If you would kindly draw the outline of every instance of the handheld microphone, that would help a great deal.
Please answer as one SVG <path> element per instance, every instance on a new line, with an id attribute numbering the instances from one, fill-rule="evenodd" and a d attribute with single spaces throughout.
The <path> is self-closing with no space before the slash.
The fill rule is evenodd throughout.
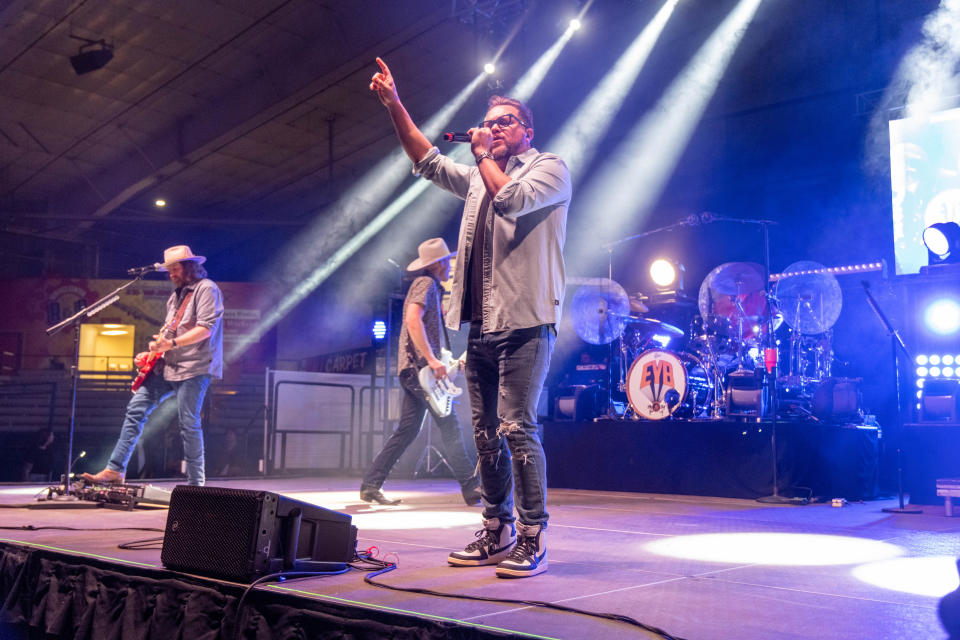
<path id="1" fill-rule="evenodd" d="M 143 266 L 143 267 L 132 268 L 127 270 L 127 275 L 136 275 L 161 270 L 164 266 L 160 263 L 154 263 L 152 264 Z"/>
<path id="2" fill-rule="evenodd" d="M 467 143 L 471 142 L 471 137 L 469 134 L 460 132 L 447 132 L 443 134 L 443 139 L 448 142 L 461 143 Z"/>

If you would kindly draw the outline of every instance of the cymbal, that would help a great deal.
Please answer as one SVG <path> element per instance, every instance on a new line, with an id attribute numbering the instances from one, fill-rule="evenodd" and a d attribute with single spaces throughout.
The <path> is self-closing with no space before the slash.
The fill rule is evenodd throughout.
<path id="1" fill-rule="evenodd" d="M 738 295 L 763 290 L 766 284 L 765 271 L 763 266 L 756 263 L 744 262 L 732 262 L 723 264 L 714 269 L 707 277 L 708 286 L 715 292 L 727 295 Z"/>
<path id="2" fill-rule="evenodd" d="M 626 292 L 620 284 L 613 280 L 602 278 L 598 284 L 590 284 L 579 287 L 572 298 L 570 310 L 572 323 L 577 334 L 586 342 L 593 344 L 607 344 L 620 337 L 623 331 L 624 325 L 630 313 L 630 304 Z"/>
<path id="3" fill-rule="evenodd" d="M 674 336 L 682 336 L 685 332 L 677 327 L 668 323 L 652 318 L 627 318 L 626 323 L 631 326 L 652 334 L 658 332 Z"/>
<path id="4" fill-rule="evenodd" d="M 842 292 L 835 276 L 829 273 L 807 273 L 784 277 L 776 282 L 775 293 L 779 308 L 787 324 L 795 330 L 803 334 L 818 334 L 829 330 L 839 317 L 842 307 Z M 824 265 L 811 261 L 799 261 L 789 266 L 784 272 L 808 271 L 825 269 Z"/>
<path id="5" fill-rule="evenodd" d="M 764 269 L 761 265 L 753 263 L 725 263 L 712 270 L 701 284 L 698 297 L 698 307 L 707 329 L 749 343 L 757 342 L 768 330 L 768 319 L 771 311 L 764 285 Z"/>
<path id="6" fill-rule="evenodd" d="M 633 313 L 647 313 L 649 309 L 640 298 L 636 295 L 630 295 L 629 298 L 630 311 Z"/>

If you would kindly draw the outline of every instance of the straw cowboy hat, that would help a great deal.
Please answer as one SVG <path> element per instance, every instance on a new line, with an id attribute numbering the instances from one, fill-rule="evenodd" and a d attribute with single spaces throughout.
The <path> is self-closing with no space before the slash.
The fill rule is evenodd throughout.
<path id="1" fill-rule="evenodd" d="M 199 264 L 203 264 L 206 259 L 204 256 L 195 256 L 189 246 L 185 245 L 178 245 L 169 248 L 164 251 L 164 260 L 158 270 L 165 271 L 174 263 L 186 261 L 195 261 Z"/>
<path id="2" fill-rule="evenodd" d="M 416 271 L 426 267 L 445 258 L 455 256 L 457 252 L 451 252 L 446 243 L 442 238 L 431 238 L 421 243 L 418 248 L 418 258 L 412 261 L 407 267 L 407 271 Z"/>

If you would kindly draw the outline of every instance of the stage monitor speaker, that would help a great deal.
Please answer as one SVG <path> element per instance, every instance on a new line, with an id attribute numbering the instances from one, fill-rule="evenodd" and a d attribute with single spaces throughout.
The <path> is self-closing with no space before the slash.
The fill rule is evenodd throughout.
<path id="1" fill-rule="evenodd" d="M 172 491 L 161 554 L 162 565 L 173 570 L 242 582 L 250 582 L 264 575 L 284 571 L 321 571 L 342 568 L 355 557 L 357 529 L 351 523 L 351 516 L 299 501 L 266 491 L 180 485 Z"/>
<path id="2" fill-rule="evenodd" d="M 768 389 L 763 385 L 762 370 L 741 370 L 730 372 L 727 378 L 726 403 L 726 416 L 731 417 L 762 418 L 768 413 Z"/>
<path id="3" fill-rule="evenodd" d="M 834 378 L 830 377 L 823 380 L 814 392 L 813 399 L 813 414 L 822 420 L 834 423 L 862 423 L 863 415 L 860 387 L 861 379 L 857 378 Z"/>
<path id="4" fill-rule="evenodd" d="M 569 387 L 565 387 L 560 390 L 555 402 L 554 420 L 565 420 L 583 421 L 592 420 L 600 415 L 602 411 L 602 395 L 600 387 L 596 385 L 574 385 Z"/>

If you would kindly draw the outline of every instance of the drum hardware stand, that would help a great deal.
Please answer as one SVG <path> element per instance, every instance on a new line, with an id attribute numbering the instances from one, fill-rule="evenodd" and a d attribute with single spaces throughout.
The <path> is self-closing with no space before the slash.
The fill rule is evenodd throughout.
<path id="1" fill-rule="evenodd" d="M 624 243 L 670 230 L 687 226 L 693 226 L 710 222 L 715 219 L 719 219 L 708 213 L 704 212 L 698 216 L 690 216 L 682 221 L 645 231 L 604 244 L 602 248 L 608 252 L 608 278 L 613 281 L 612 256 L 614 248 Z M 612 393 L 613 387 L 611 370 L 613 359 L 613 349 L 611 345 L 608 360 L 608 382 L 606 414 L 598 417 L 597 419 L 609 419 L 624 420 L 629 419 L 633 411 L 629 401 L 627 401 L 623 415 L 618 414 L 613 404 Z M 621 365 L 622 388 L 626 389 L 626 367 Z"/>
<path id="2" fill-rule="evenodd" d="M 906 355 L 908 363 L 914 360 L 898 331 L 892 325 L 877 303 L 870 291 L 870 284 L 865 280 L 861 282 L 869 305 L 890 336 L 892 349 L 892 358 L 894 370 L 894 378 L 896 386 L 897 428 L 897 448 L 896 452 L 897 468 L 897 487 L 899 506 L 883 508 L 882 512 L 902 514 L 919 514 L 924 511 L 918 507 L 905 505 L 903 488 L 902 473 L 903 410 L 902 403 L 902 387 L 900 371 L 900 352 Z"/>
<path id="3" fill-rule="evenodd" d="M 138 271 L 134 279 L 122 285 L 89 306 L 85 306 L 73 315 L 46 329 L 47 336 L 52 336 L 64 328 L 72 325 L 74 329 L 74 356 L 71 368 L 71 396 L 68 441 L 67 463 L 64 477 L 64 491 L 53 498 L 58 500 L 71 501 L 77 500 L 76 496 L 71 494 L 70 480 L 72 476 L 73 456 L 73 447 L 76 419 L 76 409 L 80 366 L 79 361 L 81 326 L 84 320 L 95 315 L 119 300 L 121 292 L 141 279 L 151 269 L 143 269 Z"/>
<path id="4" fill-rule="evenodd" d="M 421 454 L 414 469 L 414 476 L 429 475 L 434 474 L 441 466 L 445 466 L 455 478 L 456 475 L 449 463 L 436 446 L 432 445 L 432 433 L 434 425 L 430 419 L 432 414 L 428 411 L 425 414 L 421 424 L 421 429 L 426 425 L 426 441 L 424 450 Z M 431 455 L 435 455 L 437 459 L 434 463 L 431 459 Z"/>

